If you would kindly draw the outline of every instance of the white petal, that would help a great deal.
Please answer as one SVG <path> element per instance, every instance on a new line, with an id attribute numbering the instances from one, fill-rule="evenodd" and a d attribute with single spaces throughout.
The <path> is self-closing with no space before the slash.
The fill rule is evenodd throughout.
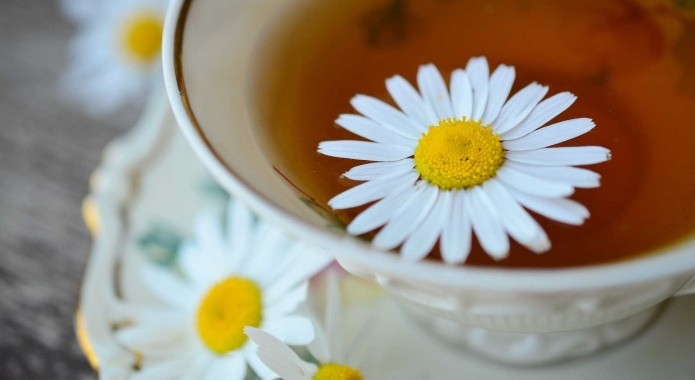
<path id="1" fill-rule="evenodd" d="M 513 192 L 511 195 L 525 207 L 552 220 L 572 225 L 582 225 L 589 216 L 589 211 L 582 205 L 572 200 L 561 198 L 543 198 L 530 195 L 519 192 Z"/>
<path id="2" fill-rule="evenodd" d="M 339 116 L 335 123 L 347 130 L 357 135 L 372 141 L 389 145 L 399 145 L 412 147 L 414 149 L 417 144 L 417 141 L 403 136 L 384 126 L 370 119 L 363 116 L 348 114 L 344 114 Z"/>
<path id="3" fill-rule="evenodd" d="M 263 326 L 264 330 L 286 343 L 290 345 L 305 345 L 311 342 L 314 338 L 314 328 L 310 320 L 306 317 L 294 316 L 287 316 L 287 317 L 267 321 Z"/>
<path id="4" fill-rule="evenodd" d="M 157 267 L 148 266 L 142 270 L 142 281 L 152 292 L 160 300 L 166 304 L 174 307 L 180 310 L 185 310 L 189 307 L 191 303 L 195 302 L 196 292 L 185 284 L 183 280 L 169 272 Z"/>
<path id="5" fill-rule="evenodd" d="M 257 354 L 261 361 L 270 369 L 283 379 L 288 380 L 309 380 L 313 378 L 317 371 L 316 365 L 305 362 L 298 357 L 297 354 L 284 343 L 270 334 L 262 330 L 251 327 L 246 327 L 244 331 L 250 339 L 254 341 L 258 346 Z"/>
<path id="6" fill-rule="evenodd" d="M 297 244 L 289 253 L 295 258 L 291 261 L 291 266 L 285 268 L 281 275 L 277 276 L 273 279 L 272 285 L 264 289 L 264 302 L 271 304 L 277 302 L 295 287 L 300 286 L 306 281 L 322 270 L 334 260 L 333 256 L 329 251 Z"/>
<path id="7" fill-rule="evenodd" d="M 247 365 L 242 355 L 238 354 L 230 355 L 211 361 L 207 367 L 204 379 L 207 380 L 217 380 L 221 379 L 230 380 L 242 380 L 245 378 L 247 370 Z"/>
<path id="8" fill-rule="evenodd" d="M 471 117 L 474 120 L 478 120 L 482 118 L 487 103 L 488 95 L 489 73 L 489 66 L 485 57 L 474 57 L 469 60 L 466 67 L 466 71 L 471 83 L 473 91 L 473 111 Z"/>
<path id="9" fill-rule="evenodd" d="M 446 263 L 451 264 L 456 264 L 463 263 L 467 258 L 471 248 L 472 236 L 471 226 L 467 211 L 463 206 L 468 202 L 463 199 L 468 196 L 468 192 L 464 191 L 457 191 L 451 194 L 453 198 L 449 223 L 444 225 L 440 244 L 443 258 Z"/>
<path id="10" fill-rule="evenodd" d="M 495 260 L 502 260 L 508 256 L 510 246 L 509 241 L 502 222 L 502 216 L 498 214 L 496 209 L 487 195 L 479 185 L 471 189 L 468 197 L 464 198 L 468 203 L 467 211 L 472 223 L 473 229 L 483 249 Z"/>
<path id="11" fill-rule="evenodd" d="M 187 368 L 185 360 L 173 360 L 164 360 L 146 364 L 138 371 L 132 373 L 128 378 L 134 380 L 149 380 L 172 379 L 178 378 L 183 371 Z"/>
<path id="12" fill-rule="evenodd" d="M 424 258 L 432 249 L 436 243 L 445 224 L 449 224 L 449 216 L 451 211 L 452 199 L 452 195 L 450 191 L 440 191 L 435 204 L 432 208 L 430 212 L 421 224 L 409 238 L 405 242 L 400 251 L 402 257 L 406 260 L 415 262 Z"/>
<path id="13" fill-rule="evenodd" d="M 400 76 L 395 76 L 386 80 L 386 86 L 391 96 L 402 111 L 412 119 L 416 120 L 420 123 L 422 132 L 426 132 L 428 125 L 436 125 L 438 121 L 437 116 L 432 108 L 411 85 L 407 80 Z"/>
<path id="14" fill-rule="evenodd" d="M 491 75 L 489 85 L 489 93 L 488 100 L 485 111 L 482 118 L 484 126 L 485 125 L 492 123 L 498 116 L 509 95 L 515 79 L 515 71 L 514 67 L 504 65 L 500 65 Z"/>
<path id="15" fill-rule="evenodd" d="M 335 209 L 345 209 L 360 206 L 383 198 L 392 192 L 394 187 L 405 184 L 411 184 L 415 182 L 419 175 L 414 169 L 404 174 L 399 173 L 394 176 L 383 177 L 375 180 L 369 181 L 354 187 L 340 194 L 329 200 L 328 205 Z"/>
<path id="16" fill-rule="evenodd" d="M 547 93 L 549 88 L 536 83 L 532 83 L 512 96 L 502 109 L 498 117 L 492 124 L 493 129 L 498 133 L 501 134 L 511 129 L 517 125 L 528 116 L 539 103 Z"/>
<path id="17" fill-rule="evenodd" d="M 391 175 L 395 173 L 404 173 L 408 171 L 412 171 L 414 168 L 414 161 L 411 157 L 403 160 L 395 161 L 378 162 L 366 164 L 354 167 L 344 174 L 345 177 L 352 180 L 361 181 L 368 181 Z"/>
<path id="18" fill-rule="evenodd" d="M 351 221 L 347 228 L 348 233 L 355 235 L 359 235 L 373 230 L 385 224 L 390 220 L 404 202 L 414 193 L 416 189 L 413 183 L 407 183 L 405 182 L 395 186 L 390 194 L 385 197 L 368 208 Z"/>
<path id="19" fill-rule="evenodd" d="M 269 318 L 278 318 L 289 314 L 297 310 L 298 306 L 306 300 L 308 287 L 308 281 L 302 283 L 284 294 L 281 298 L 267 306 L 264 311 L 264 315 Z"/>
<path id="20" fill-rule="evenodd" d="M 254 216 L 248 207 L 240 201 L 236 200 L 230 200 L 228 206 L 226 223 L 226 234 L 228 250 L 230 258 L 229 263 L 230 267 L 228 269 L 232 272 L 236 272 L 239 266 L 248 255 L 250 239 L 255 221 Z"/>
<path id="21" fill-rule="evenodd" d="M 428 64 L 420 67 L 417 76 L 418 85 L 423 97 L 426 102 L 432 106 L 439 120 L 450 118 L 454 117 L 454 112 L 452 108 L 446 84 L 438 69 L 432 64 Z"/>
<path id="22" fill-rule="evenodd" d="M 472 86 L 469 78 L 465 71 L 461 69 L 455 69 L 452 74 L 450 83 L 451 99 L 455 118 L 472 118 L 473 96 Z"/>
<path id="23" fill-rule="evenodd" d="M 501 137 L 506 140 L 516 139 L 522 137 L 539 128 L 566 110 L 576 101 L 577 97 L 569 92 L 564 92 L 555 95 L 543 101 L 537 105 L 526 118 L 516 126 L 506 132 L 502 133 Z"/>
<path id="24" fill-rule="evenodd" d="M 610 150 L 602 147 L 594 146 L 583 146 L 581 147 L 567 147 L 545 148 L 531 151 L 511 152 L 506 152 L 505 158 L 520 163 L 527 164 L 554 166 L 574 166 L 589 165 L 604 162 L 611 159 L 611 155 Z"/>
<path id="25" fill-rule="evenodd" d="M 319 143 L 318 152 L 322 154 L 334 157 L 351 159 L 369 161 L 394 161 L 403 159 L 413 155 L 414 151 L 411 147 L 398 145 L 390 145 L 366 141 L 346 140 L 340 140 L 338 141 L 326 141 Z"/>
<path id="26" fill-rule="evenodd" d="M 584 117 L 579 119 L 574 119 L 561 122 L 539 129 L 519 139 L 504 141 L 503 145 L 506 150 L 517 151 L 524 151 L 545 148 L 562 142 L 567 141 L 582 135 L 588 132 L 595 127 L 595 123 L 590 119 Z"/>
<path id="27" fill-rule="evenodd" d="M 507 160 L 504 165 L 505 166 L 532 176 L 549 180 L 554 182 L 558 182 L 568 184 L 576 188 L 592 188 L 599 187 L 601 176 L 597 173 L 587 169 L 569 166 L 541 166 L 526 164 L 522 164 Z"/>
<path id="28" fill-rule="evenodd" d="M 382 101 L 372 97 L 364 95 L 357 95 L 351 99 L 351 104 L 357 111 L 371 119 L 383 125 L 397 127 L 396 132 L 406 137 L 413 139 L 418 139 L 421 132 L 421 126 L 417 121 L 410 118 L 398 110 Z"/>
<path id="29" fill-rule="evenodd" d="M 493 178 L 487 181 L 483 184 L 483 188 L 502 217 L 502 221 L 506 231 L 517 241 L 532 251 L 537 253 L 541 253 L 550 249 L 551 245 L 547 235 L 539 224 L 524 210 L 503 185 Z"/>
<path id="30" fill-rule="evenodd" d="M 372 242 L 373 245 L 382 250 L 389 250 L 394 248 L 400 244 L 419 226 L 430 211 L 433 206 L 437 196 L 438 188 L 421 182 L 418 188 L 410 197 L 398 210 L 393 217 L 377 234 Z"/>
<path id="31" fill-rule="evenodd" d="M 343 358 L 345 349 L 342 337 L 342 296 L 339 281 L 336 272 L 332 271 L 327 274 L 325 286 L 326 286 L 325 314 L 324 323 L 324 331 L 329 347 L 329 353 L 330 359 L 339 360 Z"/>
<path id="32" fill-rule="evenodd" d="M 137 351 L 151 358 L 165 358 L 175 354 L 188 343 L 185 331 L 187 320 L 178 313 L 175 312 L 171 313 L 160 313 L 162 320 L 145 322 L 146 321 L 138 321 L 133 325 L 117 330 L 115 334 L 117 341 L 132 350 Z"/>
<path id="33" fill-rule="evenodd" d="M 574 188 L 569 184 L 550 181 L 530 175 L 514 169 L 504 164 L 498 171 L 496 177 L 505 184 L 520 191 L 537 196 L 544 197 L 563 197 L 568 196 L 574 193 Z"/>
<path id="34" fill-rule="evenodd" d="M 257 354 L 258 349 L 258 345 L 252 341 L 248 341 L 246 345 L 242 348 L 242 352 L 244 357 L 246 361 L 258 378 L 262 380 L 272 380 L 277 379 L 277 375 L 274 371 L 267 367 Z"/>

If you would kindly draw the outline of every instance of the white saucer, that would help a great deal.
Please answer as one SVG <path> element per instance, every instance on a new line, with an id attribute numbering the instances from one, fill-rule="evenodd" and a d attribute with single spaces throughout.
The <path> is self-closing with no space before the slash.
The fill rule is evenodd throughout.
<path id="1" fill-rule="evenodd" d="M 164 96 L 152 100 L 139 124 L 128 134 L 112 142 L 105 151 L 103 162 L 93 175 L 90 194 L 85 201 L 84 216 L 94 240 L 90 259 L 85 273 L 77 318 L 78 334 L 85 353 L 103 380 L 127 378 L 137 364 L 137 356 L 119 345 L 113 338 L 113 330 L 127 321 L 128 304 L 148 303 L 152 298 L 143 291 L 135 274 L 141 265 L 172 265 L 178 242 L 189 235 L 193 216 L 203 207 L 219 207 L 226 195 L 212 180 L 190 150 L 177 128 Z M 517 380 L 574 379 L 686 380 L 695 378 L 695 297 L 683 297 L 672 300 L 649 329 L 625 344 L 589 357 L 540 368 L 509 367 L 494 363 L 434 339 L 407 317 L 397 304 L 375 285 L 354 278 L 346 280 L 348 307 L 346 320 L 355 323 L 380 306 L 381 320 L 387 320 L 387 329 L 375 329 L 384 347 L 384 361 L 387 366 L 399 367 L 404 363 L 415 363 L 433 379 L 513 379 Z"/>

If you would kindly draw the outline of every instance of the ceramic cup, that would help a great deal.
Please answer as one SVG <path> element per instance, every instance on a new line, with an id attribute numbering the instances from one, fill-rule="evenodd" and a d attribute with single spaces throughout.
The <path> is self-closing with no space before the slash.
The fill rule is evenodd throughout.
<path id="1" fill-rule="evenodd" d="M 501 361 L 524 364 L 537 364 L 586 354 L 627 338 L 645 326 L 659 303 L 675 295 L 682 295 L 695 290 L 695 237 L 664 248 L 652 255 L 613 264 L 550 270 L 508 270 L 446 265 L 435 262 L 407 263 L 396 254 L 379 251 L 331 226 L 278 177 L 255 144 L 247 109 L 246 80 L 253 65 L 252 54 L 263 29 L 277 12 L 285 12 L 292 0 L 172 0 L 167 18 L 163 49 L 163 66 L 168 95 L 181 130 L 197 155 L 223 187 L 247 203 L 262 216 L 299 238 L 333 249 L 340 264 L 351 273 L 375 280 L 403 302 L 416 318 L 435 334 Z"/>

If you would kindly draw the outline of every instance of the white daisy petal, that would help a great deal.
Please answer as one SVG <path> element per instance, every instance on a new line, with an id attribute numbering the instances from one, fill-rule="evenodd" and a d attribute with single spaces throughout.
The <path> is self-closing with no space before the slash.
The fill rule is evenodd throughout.
<path id="1" fill-rule="evenodd" d="M 365 181 L 376 180 L 376 179 L 397 173 L 404 173 L 408 171 L 412 171 L 414 168 L 414 160 L 410 158 L 398 161 L 390 161 L 370 163 L 354 167 L 344 174 L 345 177 L 352 180 L 361 181 Z"/>
<path id="2" fill-rule="evenodd" d="M 497 172 L 497 178 L 505 184 L 510 187 L 529 194 L 542 197 L 565 197 L 574 194 L 574 188 L 569 184 L 550 181 L 530 175 L 514 169 L 507 165 L 503 165 Z"/>
<path id="3" fill-rule="evenodd" d="M 204 380 L 217 380 L 221 379 L 230 380 L 242 380 L 246 377 L 247 367 L 242 355 L 230 355 L 218 360 L 212 361 L 205 372 Z"/>
<path id="4" fill-rule="evenodd" d="M 322 154 L 334 157 L 370 161 L 394 161 L 403 159 L 413 155 L 413 149 L 406 146 L 394 145 L 390 145 L 372 142 L 351 140 L 340 140 L 336 141 L 325 141 L 320 143 L 318 152 Z"/>
<path id="5" fill-rule="evenodd" d="M 420 91 L 425 101 L 432 106 L 439 120 L 450 118 L 454 118 L 454 113 L 446 84 L 439 70 L 432 64 L 428 64 L 420 67 L 417 76 L 417 80 Z"/>
<path id="6" fill-rule="evenodd" d="M 567 92 L 563 92 L 555 95 L 539 103 L 524 120 L 508 131 L 501 134 L 502 139 L 509 140 L 520 138 L 528 134 L 541 127 L 554 118 L 566 110 L 576 101 L 577 97 L 571 93 Z"/>
<path id="7" fill-rule="evenodd" d="M 397 175 L 385 177 L 363 183 L 344 192 L 329 200 L 328 205 L 334 209 L 342 209 L 355 207 L 363 205 L 383 198 L 389 194 L 394 186 L 405 183 L 414 183 L 420 175 L 414 171 L 410 171 L 405 173 L 398 173 Z"/>
<path id="8" fill-rule="evenodd" d="M 297 316 L 289 316 L 284 318 L 269 320 L 263 325 L 263 329 L 287 344 L 292 345 L 305 345 L 311 342 L 314 338 L 314 327 L 308 318 Z"/>
<path id="9" fill-rule="evenodd" d="M 417 120 L 420 124 L 421 128 L 421 132 L 426 132 L 428 125 L 437 125 L 438 119 L 434 110 L 421 96 L 412 86 L 407 80 L 400 76 L 395 76 L 386 80 L 386 86 L 391 96 L 402 111 L 412 119 Z"/>
<path id="10" fill-rule="evenodd" d="M 524 164 L 555 166 L 579 166 L 596 164 L 610 160 L 611 156 L 610 150 L 602 147 L 594 146 L 584 146 L 580 147 L 566 147 L 546 148 L 530 151 L 506 152 L 506 158 L 513 161 Z"/>
<path id="11" fill-rule="evenodd" d="M 331 263 L 334 259 L 333 255 L 328 251 L 312 247 L 303 246 L 298 245 L 290 252 L 294 257 L 291 265 L 280 275 L 274 278 L 272 284 L 264 289 L 265 301 L 270 302 L 279 302 L 290 291 L 318 273 Z"/>
<path id="12" fill-rule="evenodd" d="M 226 243 L 229 247 L 229 271 L 235 271 L 244 260 L 249 246 L 253 228 L 254 217 L 250 210 L 242 202 L 229 202 L 227 209 L 226 238 Z"/>
<path id="13" fill-rule="evenodd" d="M 504 149 L 512 151 L 526 151 L 549 147 L 549 146 L 564 142 L 582 135 L 588 132 L 595 127 L 595 123 L 590 119 L 584 117 L 579 119 L 574 119 L 561 122 L 539 129 L 521 138 L 514 140 L 508 140 L 503 142 Z"/>
<path id="14" fill-rule="evenodd" d="M 483 185 L 483 189 L 489 197 L 501 215 L 503 215 L 502 221 L 506 230 L 513 238 L 533 252 L 540 253 L 544 252 L 550 249 L 551 245 L 547 235 L 542 228 L 519 204 L 512 196 L 508 190 L 500 182 L 493 178 L 489 180 Z"/>
<path id="15" fill-rule="evenodd" d="M 512 96 L 502 109 L 498 117 L 491 124 L 496 133 L 501 134 L 511 129 L 517 125 L 528 116 L 539 103 L 547 93 L 549 89 L 547 86 L 542 86 L 536 83 L 532 83 Z"/>
<path id="16" fill-rule="evenodd" d="M 356 235 L 360 235 L 373 230 L 385 224 L 390 220 L 401 205 L 414 193 L 416 189 L 413 183 L 403 183 L 393 187 L 390 194 L 374 204 L 361 213 L 348 225 L 347 230 L 350 234 Z"/>
<path id="17" fill-rule="evenodd" d="M 335 123 L 345 129 L 357 135 L 375 142 L 390 145 L 408 146 L 414 149 L 417 143 L 415 140 L 405 137 L 382 125 L 370 119 L 363 116 L 350 114 L 344 114 L 339 116 Z"/>
<path id="18" fill-rule="evenodd" d="M 492 74 L 490 78 L 488 101 L 482 119 L 484 125 L 487 125 L 491 123 L 497 118 L 511 91 L 511 89 L 515 79 L 515 69 L 512 67 L 504 65 L 500 65 Z"/>
<path id="19" fill-rule="evenodd" d="M 327 274 L 325 286 L 326 286 L 326 300 L 324 326 L 324 333 L 328 342 L 328 353 L 331 358 L 336 359 L 342 359 L 344 356 L 344 347 L 342 343 L 342 336 L 341 332 L 342 320 L 341 306 L 342 302 L 342 296 L 337 274 L 333 271 Z"/>
<path id="20" fill-rule="evenodd" d="M 589 216 L 589 211 L 582 205 L 572 200 L 561 198 L 544 198 L 531 195 L 520 192 L 511 192 L 512 196 L 525 207 L 550 219 L 567 224 L 574 225 L 582 225 Z"/>
<path id="21" fill-rule="evenodd" d="M 301 380 L 312 379 L 317 371 L 317 367 L 313 364 L 305 362 L 298 357 L 297 354 L 284 343 L 270 334 L 262 330 L 251 327 L 246 327 L 244 331 L 258 346 L 258 350 L 257 355 L 264 364 L 281 378 L 287 380 Z"/>
<path id="22" fill-rule="evenodd" d="M 184 284 L 181 279 L 161 268 L 148 266 L 142 270 L 142 281 L 155 296 L 166 305 L 179 309 L 185 309 L 196 296 L 195 292 Z"/>
<path id="23" fill-rule="evenodd" d="M 474 57 L 469 60 L 466 67 L 466 71 L 471 83 L 473 91 L 473 109 L 471 117 L 474 120 L 478 120 L 482 118 L 487 103 L 488 95 L 489 73 L 489 67 L 486 57 Z"/>
<path id="24" fill-rule="evenodd" d="M 172 318 L 167 314 L 162 313 L 162 320 L 148 323 L 138 323 L 123 329 L 118 330 L 115 334 L 116 340 L 125 346 L 133 350 L 141 353 L 151 358 L 159 358 L 169 356 L 175 354 L 179 351 L 179 344 L 186 342 L 186 333 L 182 327 L 186 321 L 181 318 Z"/>
<path id="25" fill-rule="evenodd" d="M 532 176 L 549 180 L 554 182 L 558 182 L 568 184 L 576 188 L 594 188 L 600 186 L 601 175 L 595 172 L 586 169 L 569 166 L 541 166 L 525 164 L 520 164 L 513 161 L 508 161 L 503 164 L 505 166 Z"/>
<path id="26" fill-rule="evenodd" d="M 445 225 L 449 222 L 452 202 L 452 195 L 450 191 L 440 192 L 435 204 L 430 212 L 418 228 L 405 242 L 401 250 L 401 253 L 404 259 L 413 262 L 418 261 L 425 257 L 432 249 L 435 245 Z"/>
<path id="27" fill-rule="evenodd" d="M 468 202 L 464 207 L 471 221 L 472 227 L 483 249 L 495 260 L 501 260 L 507 257 L 510 249 L 510 244 L 502 222 L 502 216 L 497 211 L 490 199 L 479 185 L 470 189 L 468 196 L 463 199 Z"/>
<path id="28" fill-rule="evenodd" d="M 277 379 L 277 375 L 274 371 L 267 367 L 265 363 L 261 360 L 257 353 L 258 345 L 252 341 L 249 341 L 244 348 L 243 354 L 246 361 L 256 375 L 258 377 L 263 380 L 271 380 Z"/>
<path id="29" fill-rule="evenodd" d="M 291 290 L 286 292 L 283 297 L 270 305 L 265 310 L 265 316 L 269 318 L 281 317 L 289 314 L 297 310 L 298 306 L 306 300 L 308 287 L 308 282 L 305 281 Z"/>
<path id="30" fill-rule="evenodd" d="M 451 100 L 454 112 L 454 117 L 461 119 L 464 117 L 470 118 L 472 114 L 473 100 L 473 89 L 469 78 L 465 71 L 461 69 L 457 69 L 452 72 L 450 84 Z"/>
<path id="31" fill-rule="evenodd" d="M 378 99 L 364 95 L 357 95 L 351 99 L 351 105 L 359 112 L 363 115 L 383 125 L 394 126 L 398 128 L 395 132 L 412 139 L 418 139 L 421 132 L 421 126 L 417 121 L 410 118 L 400 111 Z"/>
<path id="32" fill-rule="evenodd" d="M 471 248 L 472 238 L 472 231 L 468 213 L 464 208 L 464 204 L 468 203 L 463 199 L 469 195 L 466 191 L 454 191 L 452 195 L 451 215 L 447 224 L 445 224 L 442 233 L 440 245 L 444 261 L 449 264 L 456 264 L 463 263 L 467 258 Z"/>
<path id="33" fill-rule="evenodd" d="M 160 361 L 152 363 L 148 363 L 139 370 L 131 374 L 127 379 L 136 380 L 149 380 L 172 379 L 178 378 L 183 371 L 187 368 L 187 362 L 184 360 L 168 360 L 166 361 Z"/>
<path id="34" fill-rule="evenodd" d="M 396 212 L 393 217 L 377 234 L 371 243 L 379 249 L 388 250 L 392 249 L 401 244 L 414 230 L 418 228 L 433 206 L 436 200 L 438 189 L 432 185 L 423 184 L 412 195 Z"/>

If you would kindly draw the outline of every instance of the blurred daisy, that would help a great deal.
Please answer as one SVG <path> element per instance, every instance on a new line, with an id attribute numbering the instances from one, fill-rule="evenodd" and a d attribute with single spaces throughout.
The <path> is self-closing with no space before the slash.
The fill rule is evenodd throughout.
<path id="1" fill-rule="evenodd" d="M 407 364 L 394 371 L 385 371 L 379 367 L 379 351 L 370 346 L 373 336 L 372 331 L 376 324 L 373 320 L 369 320 L 352 339 L 351 344 L 343 345 L 343 339 L 341 317 L 341 298 L 337 277 L 334 272 L 329 272 L 326 281 L 326 312 L 323 326 L 316 326 L 316 338 L 307 348 L 318 363 L 304 361 L 285 343 L 272 334 L 252 327 L 246 327 L 245 332 L 258 346 L 258 357 L 283 380 L 328 380 L 399 379 L 425 379 L 424 374 L 416 374 Z"/>
<path id="2" fill-rule="evenodd" d="M 311 320 L 293 313 L 306 297 L 309 278 L 331 262 L 333 258 L 324 252 L 311 249 L 293 241 L 266 223 L 255 221 L 250 211 L 239 202 L 232 202 L 229 207 L 225 232 L 217 219 L 208 213 L 198 218 L 195 228 L 195 240 L 184 243 L 180 253 L 181 276 L 155 266 L 147 267 L 143 281 L 152 292 L 161 301 L 161 305 L 151 305 L 134 310 L 134 324 L 117 331 L 117 338 L 125 346 L 143 356 L 143 366 L 129 379 L 220 379 L 239 380 L 246 377 L 247 362 L 260 377 L 270 377 L 274 375 L 257 357 L 255 345 L 248 340 L 243 330 L 247 325 L 267 330 L 288 344 L 307 344 L 315 337 Z"/>
<path id="3" fill-rule="evenodd" d="M 484 250 L 497 261 L 506 258 L 510 247 L 509 236 L 536 253 L 547 251 L 551 245 L 546 233 L 522 206 L 558 222 L 579 225 L 590 215 L 584 206 L 566 198 L 577 188 L 591 188 L 600 186 L 600 175 L 574 166 L 596 164 L 610 159 L 610 150 L 595 146 L 547 148 L 586 133 L 596 125 L 588 118 L 574 119 L 543 126 L 572 105 L 577 98 L 566 91 L 542 101 L 549 89 L 534 82 L 508 99 L 515 77 L 515 69 L 501 64 L 490 76 L 487 59 L 480 57 L 470 59 L 465 70 L 457 69 L 452 74 L 449 89 L 437 68 L 431 64 L 420 67 L 417 77 L 419 92 L 400 75 L 385 81 L 388 91 L 400 110 L 372 97 L 357 95 L 350 103 L 361 115 L 341 115 L 335 123 L 369 141 L 327 141 L 319 144 L 318 152 L 335 157 L 375 162 L 354 167 L 345 174 L 347 178 L 365 182 L 338 195 L 328 202 L 333 209 L 353 208 L 377 201 L 354 219 L 348 226 L 348 233 L 360 235 L 383 226 L 371 243 L 379 249 L 390 250 L 401 245 L 400 254 L 408 260 L 420 260 L 429 253 L 439 238 L 442 255 L 447 264 L 465 262 L 470 251 L 473 231 Z"/>
<path id="4" fill-rule="evenodd" d="M 71 47 L 72 63 L 63 79 L 63 85 L 70 96 L 84 105 L 87 112 L 96 115 L 104 115 L 113 112 L 126 103 L 137 103 L 143 100 L 150 88 L 162 81 L 160 70 L 160 55 L 164 18 L 168 0 L 124 0 L 114 1 L 92 0 L 63 0 L 61 8 L 66 15 L 77 22 L 78 31 Z"/>

